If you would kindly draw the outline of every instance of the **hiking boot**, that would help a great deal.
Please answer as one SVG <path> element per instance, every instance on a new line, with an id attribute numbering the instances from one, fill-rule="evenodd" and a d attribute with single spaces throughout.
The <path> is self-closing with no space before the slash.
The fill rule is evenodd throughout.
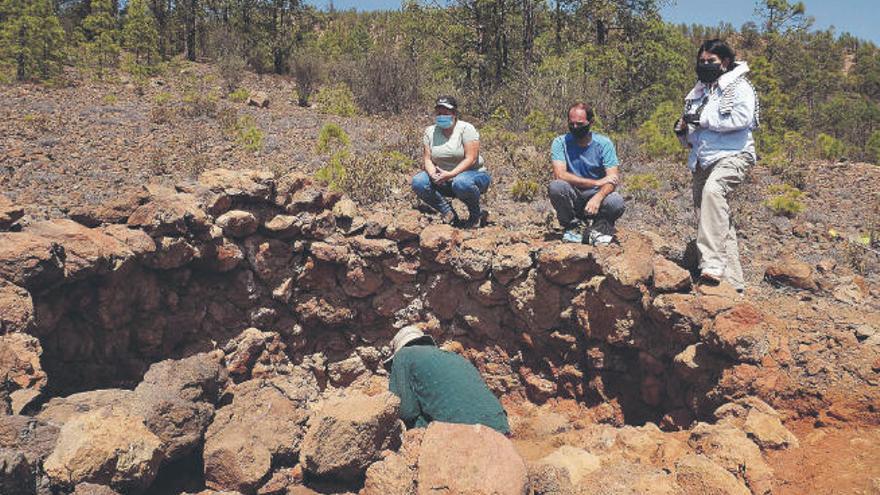
<path id="1" fill-rule="evenodd" d="M 613 240 L 613 236 L 609 234 L 606 234 L 598 230 L 590 229 L 588 237 L 588 244 L 595 246 L 606 246 L 611 244 Z"/>
<path id="2" fill-rule="evenodd" d="M 488 222 L 488 210 L 481 210 L 479 214 L 475 215 L 471 214 L 468 219 L 460 223 L 460 227 L 464 229 L 468 229 L 482 227 L 486 226 Z"/>
<path id="3" fill-rule="evenodd" d="M 441 219 L 442 223 L 446 224 L 451 225 L 458 223 L 458 219 L 457 215 L 453 209 L 449 211 L 441 214 Z"/>

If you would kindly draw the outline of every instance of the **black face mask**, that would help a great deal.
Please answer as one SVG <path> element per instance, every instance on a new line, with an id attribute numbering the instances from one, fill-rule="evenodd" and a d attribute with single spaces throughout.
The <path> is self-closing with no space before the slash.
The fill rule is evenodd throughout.
<path id="1" fill-rule="evenodd" d="M 588 124 L 580 126 L 569 124 L 568 128 L 570 132 L 575 138 L 580 139 L 586 136 L 590 133 L 590 125 Z"/>
<path id="2" fill-rule="evenodd" d="M 715 82 L 724 72 L 720 63 L 698 63 L 696 66 L 696 73 L 700 81 L 707 84 Z"/>

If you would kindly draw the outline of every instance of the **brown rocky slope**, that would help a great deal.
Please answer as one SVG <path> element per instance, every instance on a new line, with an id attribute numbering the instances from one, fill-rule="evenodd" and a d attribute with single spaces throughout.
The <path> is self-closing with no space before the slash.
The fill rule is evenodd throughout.
<path id="1" fill-rule="evenodd" d="M 295 173 L 277 178 L 267 171 L 214 169 L 173 188 L 149 186 L 135 194 L 81 211 L 78 222 L 62 219 L 33 222 L 18 231 L 0 233 L 2 341 L 0 363 L 4 409 L 2 486 L 11 493 L 88 492 L 94 483 L 122 493 L 176 493 L 207 489 L 248 493 L 336 493 L 355 490 L 372 493 L 490 493 L 706 493 L 770 493 L 793 481 L 771 467 L 812 444 L 812 433 L 798 431 L 809 420 L 814 426 L 875 429 L 880 419 L 880 350 L 874 314 L 854 330 L 821 323 L 841 316 L 821 298 L 802 305 L 787 295 L 753 301 L 721 287 L 692 286 L 689 273 L 660 254 L 651 235 L 622 231 L 619 246 L 599 248 L 548 241 L 499 228 L 465 231 L 431 223 L 415 211 L 396 215 L 359 211 L 351 202 Z M 484 429 L 441 425 L 402 436 L 381 363 L 394 328 L 417 322 L 446 347 L 470 358 L 511 412 L 515 444 Z M 852 485 L 867 490 L 876 474 L 869 469 Z"/>

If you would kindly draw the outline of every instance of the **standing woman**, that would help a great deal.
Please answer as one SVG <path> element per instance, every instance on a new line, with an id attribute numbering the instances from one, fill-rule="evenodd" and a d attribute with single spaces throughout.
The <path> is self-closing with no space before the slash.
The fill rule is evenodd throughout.
<path id="1" fill-rule="evenodd" d="M 693 174 L 693 198 L 698 222 L 697 243 L 700 259 L 701 279 L 715 283 L 726 281 L 739 291 L 745 289 L 735 230 L 732 222 L 728 198 L 735 187 L 742 183 L 749 168 L 755 163 L 756 155 L 752 131 L 758 124 L 758 104 L 756 92 L 744 75 L 749 71 L 746 62 L 736 62 L 734 51 L 723 41 L 714 39 L 703 42 L 697 54 L 696 73 L 699 80 L 686 97 L 684 115 L 675 125 L 675 132 L 690 149 L 688 166 Z"/>
<path id="2" fill-rule="evenodd" d="M 435 124 L 425 130 L 423 142 L 424 150 L 423 171 L 414 176 L 412 183 L 413 190 L 419 198 L 440 213 L 445 223 L 456 223 L 465 228 L 477 227 L 486 224 L 488 213 L 480 207 L 480 196 L 486 192 L 491 180 L 484 166 L 480 151 L 479 134 L 472 124 L 458 119 L 458 107 L 455 99 L 450 96 L 441 96 L 435 102 Z M 452 197 L 458 198 L 467 206 L 469 218 L 463 222 L 459 222 L 455 211 L 447 198 Z"/>

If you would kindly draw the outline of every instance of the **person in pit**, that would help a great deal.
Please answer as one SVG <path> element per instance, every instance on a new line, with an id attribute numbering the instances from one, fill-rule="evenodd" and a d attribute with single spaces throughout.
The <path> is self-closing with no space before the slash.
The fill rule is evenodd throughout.
<path id="1" fill-rule="evenodd" d="M 411 325 L 400 329 L 391 341 L 393 355 L 383 363 L 390 374 L 389 390 L 400 398 L 399 415 L 408 428 L 426 427 L 431 421 L 465 424 L 482 424 L 506 435 L 511 434 L 506 412 L 499 401 L 489 389 L 476 368 L 467 360 L 458 354 L 440 349 L 436 346 L 432 337 L 415 326 Z"/>

